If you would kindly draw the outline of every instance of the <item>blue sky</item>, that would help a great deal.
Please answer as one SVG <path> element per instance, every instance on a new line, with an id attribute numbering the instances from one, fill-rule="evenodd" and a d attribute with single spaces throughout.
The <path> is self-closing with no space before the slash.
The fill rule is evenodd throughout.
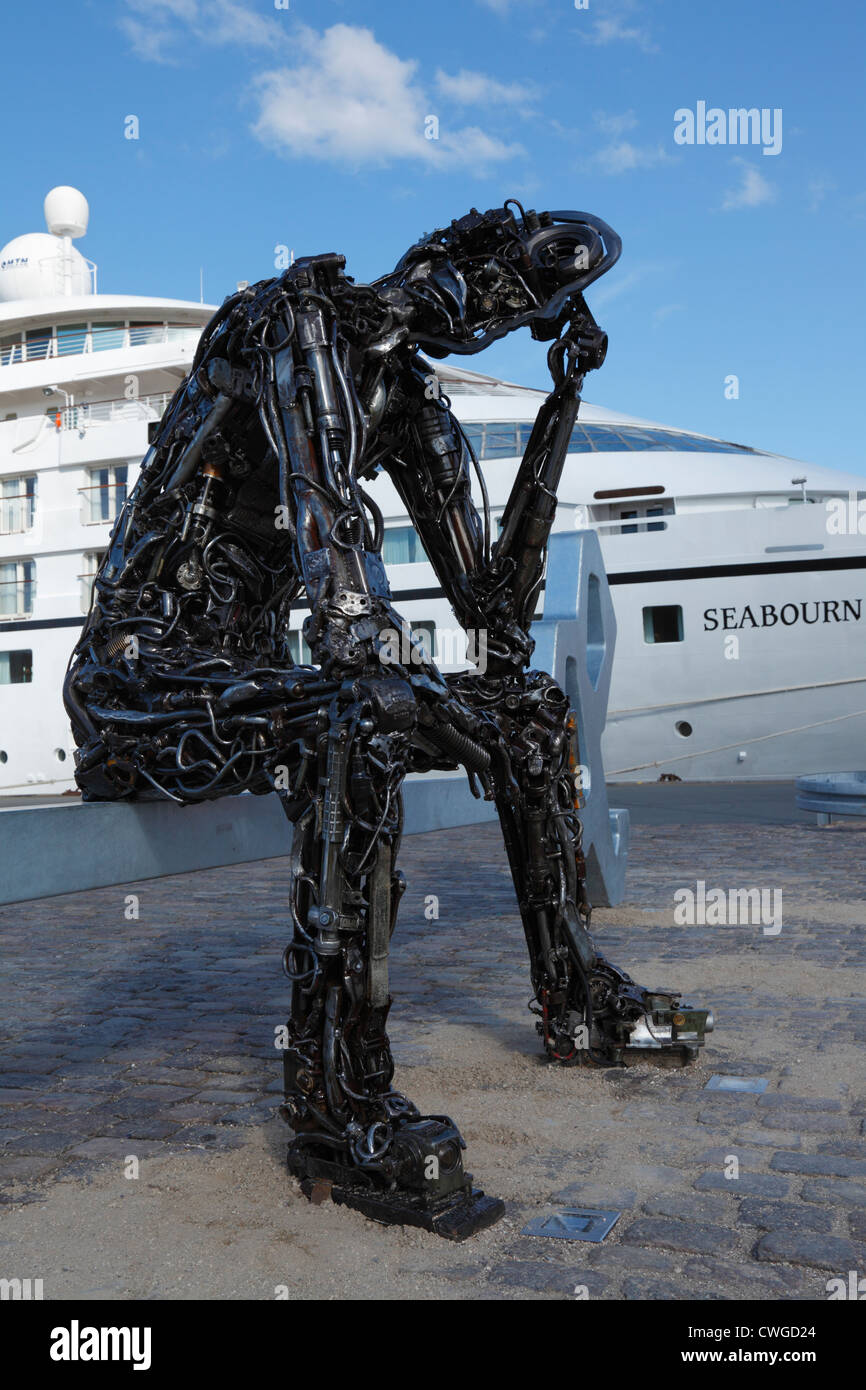
<path id="1" fill-rule="evenodd" d="M 238 282 L 273 275 L 275 248 L 286 244 L 298 255 L 340 249 L 359 281 L 384 273 L 416 237 L 476 206 L 486 208 L 515 195 L 531 207 L 592 210 L 614 225 L 625 241 L 621 262 L 587 297 L 612 341 L 607 363 L 586 385 L 592 402 L 866 474 L 862 426 L 866 204 L 862 71 L 866 18 L 857 0 L 590 0 L 582 10 L 571 0 L 301 0 L 270 0 L 51 0 L 5 14 L 2 240 L 42 227 L 41 198 L 58 182 L 80 186 L 91 203 L 91 227 L 80 248 L 99 263 L 100 290 L 198 298 L 200 266 L 207 300 L 218 303 Z M 767 155 L 760 144 L 677 144 L 674 112 L 705 108 L 781 111 L 781 150 Z M 544 386 L 544 349 L 523 330 L 466 365 Z M 138 117 L 138 140 L 124 138 L 128 116 Z M 425 139 L 425 120 L 438 119 L 438 140 Z M 725 381 L 738 377 L 739 398 L 726 399 Z"/>

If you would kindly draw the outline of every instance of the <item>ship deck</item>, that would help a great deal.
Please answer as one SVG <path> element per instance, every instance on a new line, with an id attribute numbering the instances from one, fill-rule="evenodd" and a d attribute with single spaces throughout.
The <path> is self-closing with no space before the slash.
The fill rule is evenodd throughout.
<path id="1" fill-rule="evenodd" d="M 278 964 L 284 940 L 287 860 L 267 860 L 0 908 L 4 1013 L 0 1084 L 5 1265 L 44 1278 L 44 1298 L 272 1298 L 278 1285 L 297 1298 L 554 1299 L 828 1299 L 828 1281 L 866 1273 L 866 1073 L 866 955 L 861 903 L 866 895 L 865 825 L 854 821 L 823 830 L 794 807 L 791 783 L 703 786 L 684 784 L 613 787 L 610 800 L 633 811 L 626 903 L 594 914 L 593 930 L 604 952 L 646 985 L 675 986 L 716 1011 L 716 1027 L 695 1067 L 670 1071 L 645 1062 L 622 1071 L 553 1070 L 540 1057 L 531 1019 L 524 943 L 497 828 L 488 824 L 409 837 L 401 861 L 409 881 L 391 958 L 396 1084 L 425 1110 L 452 1114 L 468 1141 L 467 1160 L 480 1186 L 507 1201 L 506 1220 L 457 1247 L 421 1232 L 376 1226 L 354 1211 L 308 1204 L 284 1173 L 285 1126 L 273 1115 L 281 1083 L 273 1030 L 285 1017 L 288 990 Z M 700 882 L 727 890 L 759 886 L 782 893 L 782 927 L 674 925 L 675 892 Z M 527 1219 L 571 1203 L 623 1212 L 604 1244 L 592 1245 L 521 1235 Z M 704 1089 L 717 1074 L 767 1078 L 762 1095 Z M 128 1181 L 123 1163 L 132 1154 L 140 1160 L 140 1181 Z M 439 921 L 423 917 L 429 894 L 439 898 Z M 124 918 L 130 893 L 138 896 L 138 920 Z"/>

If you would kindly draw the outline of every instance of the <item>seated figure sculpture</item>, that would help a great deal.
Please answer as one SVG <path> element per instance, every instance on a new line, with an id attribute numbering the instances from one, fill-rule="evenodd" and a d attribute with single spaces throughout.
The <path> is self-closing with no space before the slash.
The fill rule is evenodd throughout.
<path id="1" fill-rule="evenodd" d="M 622 243 L 606 222 L 583 212 L 534 213 L 511 199 L 502 208 L 470 213 L 422 239 L 379 281 L 356 285 L 339 254 L 313 255 L 225 300 L 204 331 L 190 370 L 156 428 L 136 485 L 117 520 L 63 692 L 77 743 L 76 778 L 87 800 L 168 798 L 184 805 L 243 792 L 278 794 L 291 827 L 289 934 L 282 963 L 291 985 L 281 1112 L 293 1131 L 287 1161 L 307 1197 L 330 1196 L 381 1221 L 414 1224 L 459 1240 L 499 1219 L 503 1204 L 472 1187 L 459 1130 L 447 1115 L 424 1115 L 392 1085 L 394 1068 L 387 1035 L 389 947 L 405 882 L 395 865 L 402 833 L 401 783 L 408 772 L 464 768 L 474 794 L 497 805 L 527 945 L 536 1024 L 547 1057 L 556 1065 L 616 1066 L 649 1048 L 687 1062 L 713 1024 L 707 1011 L 682 1005 L 677 994 L 642 989 L 600 953 L 590 935 L 581 839 L 578 736 L 567 698 L 549 674 L 531 669 L 533 621 L 560 479 L 586 373 L 602 365 L 608 342 L 584 301 L 584 291 L 617 261 Z M 474 353 L 522 325 L 547 348 L 553 387 L 538 413 L 494 542 L 482 471 L 427 358 Z M 482 634 L 484 657 L 475 670 L 443 676 L 393 606 L 382 560 L 383 519 L 364 484 L 383 468 L 394 483 L 461 627 Z M 289 648 L 291 607 L 310 609 L 303 628 L 313 662 L 299 665 Z M 474 469 L 482 508 L 471 496 Z"/>

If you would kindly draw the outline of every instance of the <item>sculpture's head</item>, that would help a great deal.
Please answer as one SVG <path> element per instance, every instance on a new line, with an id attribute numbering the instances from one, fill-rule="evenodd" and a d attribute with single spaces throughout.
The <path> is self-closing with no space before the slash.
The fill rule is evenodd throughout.
<path id="1" fill-rule="evenodd" d="M 514 199 L 482 214 L 476 210 L 423 238 L 409 250 L 388 278 L 429 297 L 438 311 L 439 321 L 431 335 L 418 337 L 421 347 L 435 355 L 476 352 L 514 328 L 530 323 L 537 338 L 550 339 L 571 306 L 578 307 L 583 290 L 614 265 L 621 252 L 621 239 L 604 221 L 589 214 L 567 211 L 537 213 L 526 210 Z M 440 332 L 444 316 L 449 321 L 446 332 Z"/>

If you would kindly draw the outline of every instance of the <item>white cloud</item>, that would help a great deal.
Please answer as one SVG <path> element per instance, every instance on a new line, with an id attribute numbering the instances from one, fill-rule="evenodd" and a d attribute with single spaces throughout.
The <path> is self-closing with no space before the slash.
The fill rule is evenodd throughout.
<path id="1" fill-rule="evenodd" d="M 639 124 L 633 109 L 620 114 L 610 114 L 600 111 L 595 113 L 593 118 L 596 125 L 602 132 L 613 137 L 619 137 L 627 131 L 635 128 Z"/>
<path id="2" fill-rule="evenodd" d="M 477 4 L 503 18 L 520 9 L 535 11 L 547 6 L 549 10 L 549 0 L 477 0 Z M 571 8 L 572 0 L 557 0 L 554 7 L 556 11 L 560 12 L 564 3 L 566 8 Z"/>
<path id="3" fill-rule="evenodd" d="M 644 24 L 631 22 L 630 18 L 638 8 L 636 0 L 609 0 L 608 13 L 599 17 L 593 17 L 591 31 L 581 35 L 587 43 L 597 46 L 605 46 L 612 43 L 620 42 L 633 43 L 649 54 L 658 52 L 658 45 L 653 42 L 648 27 Z"/>
<path id="4" fill-rule="evenodd" d="M 754 166 L 750 165 L 743 159 L 738 158 L 733 161 L 742 168 L 742 175 L 739 187 L 726 190 L 722 205 L 722 210 L 734 210 L 757 207 L 774 201 L 776 197 L 776 189 Z"/>
<path id="5" fill-rule="evenodd" d="M 660 144 L 655 146 L 637 146 L 626 140 L 613 142 L 598 152 L 594 158 L 594 164 L 604 173 L 614 175 L 674 162 L 673 158 Z"/>
<path id="6" fill-rule="evenodd" d="M 442 156 L 437 152 L 430 156 L 432 163 L 458 164 L 484 168 L 492 163 L 526 154 L 524 148 L 518 143 L 508 144 L 477 127 L 465 127 L 452 134 L 448 133 L 438 143 L 444 147 Z M 432 143 L 425 140 L 424 145 Z"/>
<path id="7" fill-rule="evenodd" d="M 161 63 L 171 63 L 176 61 L 168 51 L 175 37 L 174 31 L 167 28 L 157 28 L 145 25 L 129 16 L 121 16 L 118 22 L 118 26 L 128 39 L 134 53 L 145 61 Z"/>
<path id="8" fill-rule="evenodd" d="M 402 59 L 378 42 L 371 30 L 339 23 L 319 34 L 306 26 L 294 32 L 296 64 L 260 74 L 254 84 L 260 112 L 253 131 L 263 142 L 282 153 L 300 157 L 310 156 L 353 164 L 384 164 L 394 159 L 413 158 L 435 167 L 460 165 L 483 166 L 521 154 L 524 150 L 474 126 L 451 130 L 442 122 L 438 139 L 425 139 L 425 120 L 437 112 L 416 79 L 418 62 Z"/>
<path id="9" fill-rule="evenodd" d="M 442 95 L 462 105 L 479 104 L 525 104 L 535 99 L 534 89 L 528 85 L 517 83 L 503 83 L 482 73 L 463 69 L 458 74 L 450 75 L 440 69 L 436 74 L 436 88 Z"/>
<path id="10" fill-rule="evenodd" d="M 136 11 L 156 18 L 162 21 L 169 19 L 175 19 L 190 23 L 196 20 L 199 9 L 198 0 L 127 0 L 128 7 Z"/>
<path id="11" fill-rule="evenodd" d="M 231 0 L 207 0 L 202 16 L 202 29 L 207 31 L 208 41 L 217 44 L 231 44 L 238 43 L 258 47 L 268 47 L 285 38 L 285 28 L 279 19 L 266 18 Z"/>
<path id="12" fill-rule="evenodd" d="M 180 44 L 190 34 L 201 43 L 213 46 L 232 45 L 251 48 L 274 47 L 285 40 L 286 30 L 278 20 L 264 17 L 234 0 L 125 0 L 127 13 L 121 15 L 117 23 L 131 43 L 135 53 L 146 61 L 177 62 L 182 50 Z"/>
<path id="13" fill-rule="evenodd" d="M 636 128 L 639 123 L 634 110 L 618 113 L 599 111 L 593 113 L 593 124 L 608 138 L 601 148 L 583 158 L 577 166 L 585 171 L 594 170 L 611 176 L 652 168 L 657 166 L 676 163 L 676 159 L 662 143 L 648 144 L 638 144 L 624 137 L 626 133 Z M 557 132 L 582 141 L 582 133 L 575 131 L 570 132 L 560 127 Z"/>
<path id="14" fill-rule="evenodd" d="M 378 42 L 370 29 L 338 23 L 320 34 L 306 25 L 287 26 L 285 20 L 265 16 L 234 0 L 125 0 L 127 11 L 118 21 L 137 55 L 150 62 L 177 63 L 191 37 L 204 45 L 276 51 L 278 63 L 287 54 L 289 63 L 255 74 L 251 89 L 259 111 L 252 131 L 261 141 L 281 153 L 354 164 L 385 164 L 395 159 L 414 159 L 433 167 L 471 166 L 481 174 L 487 166 L 524 154 L 523 148 L 477 126 L 451 127 L 417 78 L 418 61 L 403 59 Z M 451 76 L 440 69 L 434 83 L 441 96 L 462 104 L 513 106 L 533 99 L 529 85 L 503 82 L 468 69 Z M 433 115 L 440 120 L 439 139 L 425 138 L 425 121 Z"/>

